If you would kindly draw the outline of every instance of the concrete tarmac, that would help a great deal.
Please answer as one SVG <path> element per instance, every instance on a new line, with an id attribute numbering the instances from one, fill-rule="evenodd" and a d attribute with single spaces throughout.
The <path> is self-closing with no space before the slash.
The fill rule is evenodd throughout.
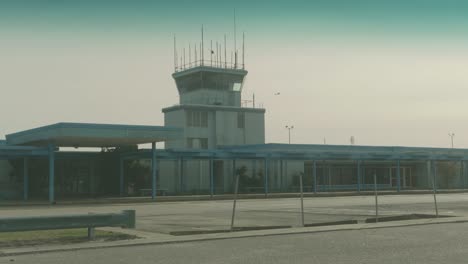
<path id="1" fill-rule="evenodd" d="M 160 202 L 114 204 L 94 204 L 80 205 L 76 204 L 45 206 L 38 206 L 0 207 L 0 215 L 4 217 L 53 215 L 116 212 L 127 209 L 135 209 L 137 213 L 137 230 L 158 234 L 168 234 L 175 231 L 229 230 L 232 210 L 232 200 L 215 200 L 208 201 Z M 300 226 L 300 198 L 276 198 L 274 199 L 247 199 L 238 201 L 235 222 L 235 226 L 274 226 L 283 225 Z M 375 216 L 374 196 L 347 196 L 343 197 L 304 197 L 305 223 L 316 223 L 346 220 L 357 220 L 361 222 L 367 218 Z M 379 196 L 379 214 L 387 216 L 417 213 L 426 214 L 435 214 L 433 196 L 429 194 L 416 194 L 414 195 L 389 195 Z M 437 194 L 439 211 L 440 215 L 463 216 L 468 216 L 468 193 L 463 193 Z"/>

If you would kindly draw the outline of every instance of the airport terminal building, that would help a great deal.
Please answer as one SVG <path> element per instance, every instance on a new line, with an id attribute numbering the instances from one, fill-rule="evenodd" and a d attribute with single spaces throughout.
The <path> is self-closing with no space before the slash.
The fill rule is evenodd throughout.
<path id="1" fill-rule="evenodd" d="M 210 61 L 195 61 L 177 68 L 173 75 L 180 97 L 179 104 L 162 109 L 165 119 L 164 126 L 152 126 L 76 123 L 58 123 L 6 135 L 4 140 L 0 140 L 0 200 L 11 199 L 47 199 L 51 202 L 60 199 L 79 197 L 150 196 L 154 199 L 160 195 L 215 195 L 233 193 L 235 178 L 239 174 L 239 191 L 243 193 L 282 193 L 299 191 L 299 178 L 303 178 L 304 192 L 354 191 L 359 192 L 373 188 L 375 174 L 379 190 L 446 189 L 465 189 L 468 185 L 467 165 L 468 149 L 325 145 L 289 144 L 265 144 L 265 109 L 252 106 L 247 108 L 241 105 L 242 88 L 247 72 L 242 64 Z M 165 142 L 165 149 L 156 149 L 156 142 Z M 85 147 L 98 148 L 102 151 L 81 151 Z M 137 146 L 148 143 L 152 145 L 150 149 Z M 66 151 L 71 146 L 76 151 Z"/>

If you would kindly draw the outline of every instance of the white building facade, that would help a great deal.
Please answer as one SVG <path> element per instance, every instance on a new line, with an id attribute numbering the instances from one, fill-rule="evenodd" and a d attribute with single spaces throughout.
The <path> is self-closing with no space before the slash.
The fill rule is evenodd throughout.
<path id="1" fill-rule="evenodd" d="M 179 140 L 166 142 L 166 149 L 180 148 L 199 149 L 214 149 L 223 146 L 254 144 L 265 144 L 265 108 L 251 108 L 241 107 L 241 96 L 243 84 L 247 71 L 240 69 L 231 69 L 200 66 L 173 74 L 180 97 L 179 105 L 162 109 L 165 117 L 165 126 L 179 127 L 184 128 L 184 137 Z"/>

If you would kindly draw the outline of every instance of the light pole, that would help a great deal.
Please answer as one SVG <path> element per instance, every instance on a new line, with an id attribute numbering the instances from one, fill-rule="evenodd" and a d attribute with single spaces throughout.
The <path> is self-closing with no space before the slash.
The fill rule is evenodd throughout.
<path id="1" fill-rule="evenodd" d="M 291 130 L 294 129 L 294 126 L 290 126 L 286 125 L 285 128 L 288 129 L 288 141 L 290 145 L 291 143 Z"/>
<path id="2" fill-rule="evenodd" d="M 454 148 L 454 138 L 455 134 L 452 132 L 448 134 L 451 138 L 451 147 Z"/>

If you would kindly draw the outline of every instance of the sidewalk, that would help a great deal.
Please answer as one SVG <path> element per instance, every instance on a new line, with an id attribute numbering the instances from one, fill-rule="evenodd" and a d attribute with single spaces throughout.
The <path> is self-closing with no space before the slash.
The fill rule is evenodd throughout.
<path id="1" fill-rule="evenodd" d="M 315 227 L 302 227 L 279 229 L 233 232 L 184 236 L 174 236 L 163 234 L 146 232 L 127 229 L 115 229 L 107 228 L 105 229 L 139 236 L 139 239 L 107 242 L 89 242 L 77 244 L 45 246 L 26 248 L 0 249 L 0 257 L 29 254 L 35 254 L 51 252 L 72 251 L 78 250 L 106 248 L 165 244 L 172 243 L 180 243 L 213 240 L 267 236 L 311 233 L 339 231 L 399 227 L 405 227 L 421 225 L 452 223 L 461 223 L 468 222 L 468 217 L 450 217 L 446 218 L 423 219 L 415 220 L 399 221 L 376 223 L 342 225 Z"/>

